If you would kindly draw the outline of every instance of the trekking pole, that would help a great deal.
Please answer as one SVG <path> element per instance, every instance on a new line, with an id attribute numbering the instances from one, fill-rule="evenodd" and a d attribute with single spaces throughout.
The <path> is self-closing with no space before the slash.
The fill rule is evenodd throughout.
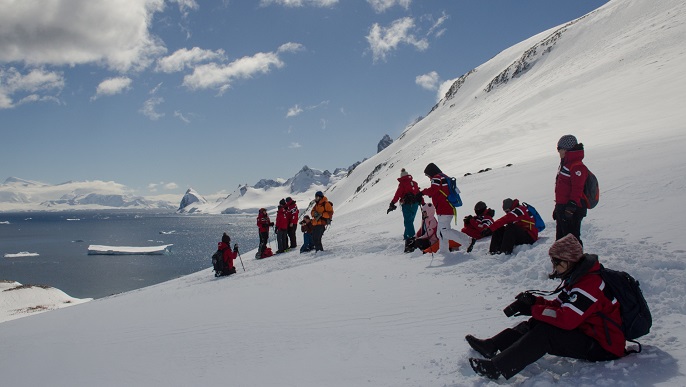
<path id="1" fill-rule="evenodd" d="M 244 272 L 245 272 L 245 269 L 242 259 L 240 252 L 238 252 L 239 259 L 241 262 Z"/>

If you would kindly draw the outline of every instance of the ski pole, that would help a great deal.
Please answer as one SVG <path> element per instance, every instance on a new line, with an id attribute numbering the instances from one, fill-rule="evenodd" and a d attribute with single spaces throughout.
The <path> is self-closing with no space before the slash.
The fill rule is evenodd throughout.
<path id="1" fill-rule="evenodd" d="M 245 272 L 245 269 L 242 259 L 240 252 L 238 252 L 239 259 L 241 262 L 244 272 Z"/>

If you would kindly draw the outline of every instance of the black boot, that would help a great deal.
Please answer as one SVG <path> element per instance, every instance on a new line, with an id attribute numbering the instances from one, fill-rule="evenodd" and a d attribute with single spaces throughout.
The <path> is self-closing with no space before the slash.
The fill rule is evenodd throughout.
<path id="1" fill-rule="evenodd" d="M 414 251 L 416 247 L 415 246 L 415 239 L 416 238 L 412 237 L 405 240 L 405 245 L 404 252 L 406 253 L 410 253 Z"/>
<path id="2" fill-rule="evenodd" d="M 472 348 L 483 356 L 488 359 L 492 359 L 497 353 L 497 349 L 491 340 L 486 339 L 486 340 L 479 339 L 471 335 L 467 335 L 465 338 L 471 348 Z"/>
<path id="3" fill-rule="evenodd" d="M 488 378 L 493 380 L 497 380 L 501 374 L 495 365 L 491 360 L 485 359 L 469 358 L 470 365 L 475 372 L 479 375 L 488 377 Z"/>

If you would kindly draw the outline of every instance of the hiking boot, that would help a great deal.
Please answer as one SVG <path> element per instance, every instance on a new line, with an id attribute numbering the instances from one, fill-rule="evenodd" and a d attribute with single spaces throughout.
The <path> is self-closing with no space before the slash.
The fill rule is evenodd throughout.
<path id="1" fill-rule="evenodd" d="M 470 365 L 476 374 L 487 377 L 493 380 L 497 380 L 501 374 L 500 372 L 492 361 L 492 360 L 485 359 L 469 358 Z"/>
<path id="2" fill-rule="evenodd" d="M 227 274 L 228 275 L 237 273 L 236 272 L 236 268 L 234 267 L 230 269 L 229 270 Z"/>
<path id="3" fill-rule="evenodd" d="M 473 349 L 479 353 L 487 359 L 492 359 L 496 355 L 498 350 L 493 343 L 489 340 L 485 340 L 479 339 L 471 335 L 467 335 L 465 338 L 469 345 Z"/>

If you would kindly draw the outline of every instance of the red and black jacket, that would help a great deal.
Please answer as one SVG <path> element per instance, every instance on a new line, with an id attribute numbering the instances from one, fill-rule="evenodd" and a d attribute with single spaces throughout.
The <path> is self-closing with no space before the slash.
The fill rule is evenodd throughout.
<path id="1" fill-rule="evenodd" d="M 538 230 L 535 226 L 535 219 L 529 212 L 525 205 L 521 205 L 518 199 L 513 199 L 512 210 L 508 212 L 503 216 L 495 221 L 492 225 L 488 227 L 493 232 L 502 227 L 508 224 L 513 224 L 526 230 L 534 242 L 538 239 Z"/>
<path id="2" fill-rule="evenodd" d="M 559 166 L 555 186 L 555 204 L 567 204 L 571 201 L 575 202 L 579 208 L 585 207 L 582 202 L 584 186 L 588 173 L 588 169 L 583 163 L 584 153 L 583 149 L 567 151 Z"/>
<path id="3" fill-rule="evenodd" d="M 417 202 L 416 197 L 419 192 L 419 187 L 417 183 L 413 180 L 412 176 L 408 174 L 397 179 L 399 183 L 399 185 L 393 198 L 391 202 L 394 203 L 400 201 L 401 204 L 408 203 L 408 204 L 412 203 Z"/>
<path id="4" fill-rule="evenodd" d="M 454 209 L 446 197 L 450 194 L 448 183 L 443 174 L 436 174 L 431 179 L 431 187 L 419 191 L 424 195 L 431 197 L 434 208 L 435 207 L 437 215 L 455 215 Z"/>

